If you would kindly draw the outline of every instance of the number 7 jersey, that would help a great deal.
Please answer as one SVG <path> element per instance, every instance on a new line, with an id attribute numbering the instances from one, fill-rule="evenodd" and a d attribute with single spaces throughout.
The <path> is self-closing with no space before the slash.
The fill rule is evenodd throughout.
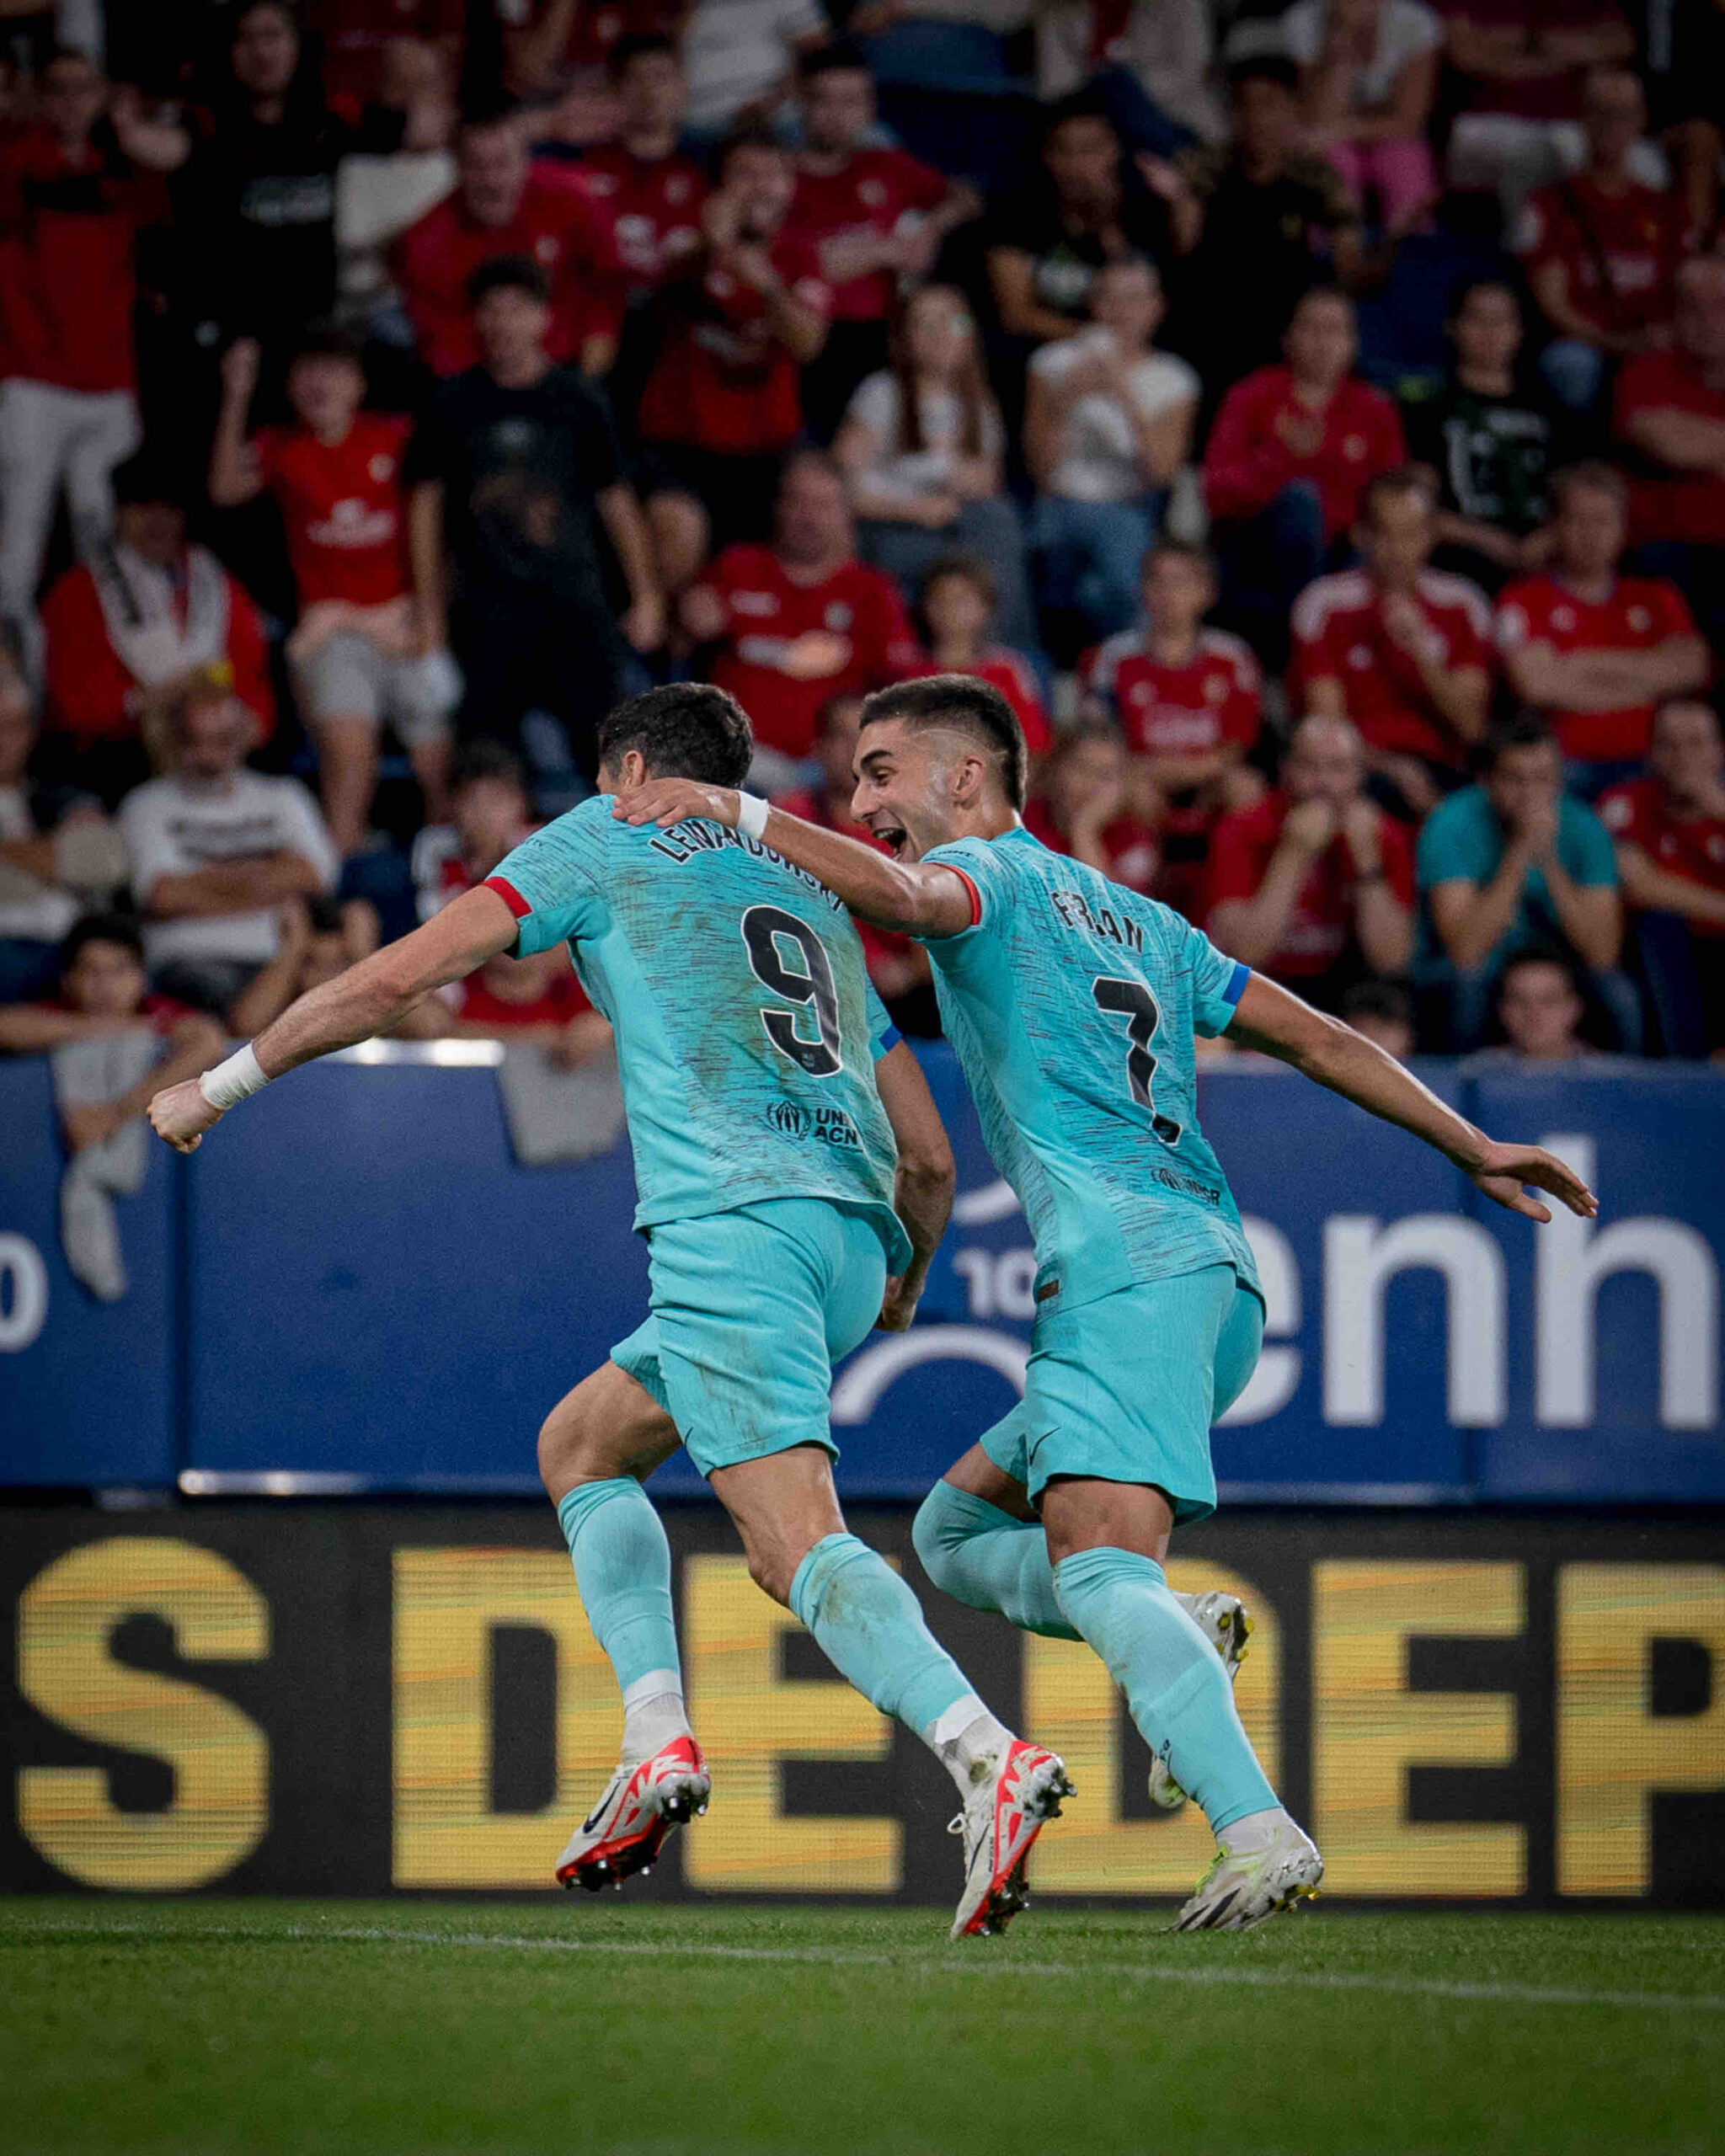
<path id="1" fill-rule="evenodd" d="M 836 899 L 758 841 L 697 819 L 663 831 L 616 820 L 606 795 L 586 801 L 526 839 L 487 880 L 517 917 L 516 955 L 531 956 L 566 941 L 585 992 L 613 1025 L 638 1187 L 637 1229 L 727 1211 L 769 1198 L 814 1197 L 867 1211 L 876 1222 L 895 1274 L 910 1261 L 910 1245 L 891 1208 L 896 1150 L 873 1081 L 873 1063 L 899 1038 L 868 981 L 857 931 Z"/>
<path id="2" fill-rule="evenodd" d="M 991 841 L 969 837 L 934 848 L 924 859 L 957 871 L 972 892 L 973 925 L 950 937 L 926 939 L 944 1027 L 965 1070 L 991 1160 L 1022 1203 L 1035 1242 L 1039 1305 L 1065 1310 L 1130 1284 L 1230 1263 L 1245 1284 L 1262 1293 L 1236 1202 L 1196 1118 L 1194 1033 L 1213 1037 L 1226 1028 L 1249 974 L 1171 909 L 1114 883 L 1017 827 Z"/>

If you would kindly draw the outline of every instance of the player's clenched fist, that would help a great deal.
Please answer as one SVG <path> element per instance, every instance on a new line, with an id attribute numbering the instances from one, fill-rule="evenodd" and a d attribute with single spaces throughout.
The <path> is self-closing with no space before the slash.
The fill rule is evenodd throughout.
<path id="1" fill-rule="evenodd" d="M 664 829 L 686 819 L 697 818 L 734 827 L 739 824 L 741 798 L 736 790 L 683 778 L 652 779 L 632 792 L 618 794 L 613 805 L 612 816 L 636 826 L 654 823 Z"/>
<path id="2" fill-rule="evenodd" d="M 156 1134 L 179 1152 L 190 1153 L 200 1143 L 202 1135 L 219 1121 L 223 1112 L 211 1104 L 204 1095 L 197 1079 L 190 1079 L 158 1092 L 148 1103 L 147 1117 Z"/>

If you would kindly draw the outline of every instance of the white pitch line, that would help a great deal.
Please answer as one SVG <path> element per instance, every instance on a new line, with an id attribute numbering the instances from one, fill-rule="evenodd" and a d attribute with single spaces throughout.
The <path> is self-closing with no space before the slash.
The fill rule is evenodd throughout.
<path id="1" fill-rule="evenodd" d="M 1348 1992 L 1536 2006 L 1606 2006 L 1654 2010 L 1725 2013 L 1725 1993 L 1692 1994 L 1382 1977 L 1360 1972 L 1191 1967 L 1125 1961 L 1007 1961 L 948 1956 L 922 1963 L 879 1952 L 738 1945 L 713 1942 L 613 1941 L 531 1935 L 435 1933 L 403 1927 L 192 1927 L 212 1944 L 375 1943 L 465 1950 L 507 1950 L 654 1958 L 673 1957 L 834 1967 L 889 1967 L 902 1975 L 927 1973 L 1074 1979 L 1092 1976 L 1168 1984 Z M 72 1924 L 65 1926 L 0 1926 L 0 1945 L 48 1932 L 150 1940 L 158 1936 L 150 1926 Z"/>

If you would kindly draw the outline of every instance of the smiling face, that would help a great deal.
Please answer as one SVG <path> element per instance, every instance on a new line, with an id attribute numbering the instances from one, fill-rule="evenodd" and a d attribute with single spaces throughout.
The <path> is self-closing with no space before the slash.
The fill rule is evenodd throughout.
<path id="1" fill-rule="evenodd" d="M 912 862 L 958 835 L 956 787 L 965 763 L 980 760 L 980 751 L 959 729 L 909 726 L 900 718 L 888 718 L 863 725 L 858 740 L 854 766 L 856 783 L 850 811 L 898 859 Z"/>

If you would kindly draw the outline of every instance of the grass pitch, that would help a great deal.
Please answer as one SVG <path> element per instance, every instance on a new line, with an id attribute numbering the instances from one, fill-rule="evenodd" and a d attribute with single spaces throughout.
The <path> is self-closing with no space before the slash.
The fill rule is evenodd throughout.
<path id="1" fill-rule="evenodd" d="M 0 1902 L 0 2144 L 13 2156 L 248 2151 L 658 2156 L 742 2151 L 794 2156 L 1007 2156 L 1017 2150 L 1231 2156 L 1402 2156 L 1402 2152 L 1603 2152 L 1715 2156 L 1725 2143 L 1725 1920 L 1674 1918 L 1295 1914 L 1244 1938 L 1169 1936 L 1166 1915 L 1035 1909 L 1003 1939 L 951 1948 L 940 1912 L 735 1909 L 568 1899 L 549 1905 L 24 1900 Z"/>

